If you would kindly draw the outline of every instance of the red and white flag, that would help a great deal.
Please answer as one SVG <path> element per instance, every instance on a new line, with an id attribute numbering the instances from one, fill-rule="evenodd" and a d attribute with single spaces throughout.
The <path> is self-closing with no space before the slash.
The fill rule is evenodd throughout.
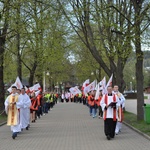
<path id="1" fill-rule="evenodd" d="M 22 89 L 23 87 L 22 83 L 19 78 L 20 77 L 17 77 L 15 83 L 11 85 L 12 86 L 8 89 L 6 90 L 9 91 L 11 94 L 12 90 L 11 87 L 14 86 L 18 87 L 16 88 L 18 89 Z"/>
<path id="2" fill-rule="evenodd" d="M 86 94 L 90 92 L 91 91 L 95 90 L 96 83 L 95 79 L 94 81 L 84 88 L 84 93 Z"/>
<path id="3" fill-rule="evenodd" d="M 33 87 L 34 92 L 35 91 L 39 90 L 40 86 L 41 87 L 39 83 L 35 84 Z"/>
<path id="4" fill-rule="evenodd" d="M 36 84 L 31 87 L 29 87 L 29 89 L 31 92 L 40 90 L 41 87 L 39 83 Z"/>
<path id="5" fill-rule="evenodd" d="M 106 89 L 106 77 L 104 75 L 104 78 L 100 81 L 99 85 L 100 84 L 102 92 L 102 94 L 105 94 L 106 92 L 105 87 Z"/>
<path id="6" fill-rule="evenodd" d="M 23 87 L 22 83 L 19 78 L 20 77 L 17 77 L 15 83 L 14 83 L 17 88 L 18 89 L 22 89 Z"/>
<path id="7" fill-rule="evenodd" d="M 30 87 L 29 88 L 30 92 L 33 92 L 34 90 L 34 86 Z"/>
<path id="8" fill-rule="evenodd" d="M 12 88 L 10 88 L 13 86 L 17 86 L 14 84 L 12 84 L 11 87 L 10 87 L 6 90 L 10 93 L 12 92 Z"/>
<path id="9" fill-rule="evenodd" d="M 106 87 L 111 86 L 112 86 L 112 84 L 113 74 L 112 74 L 106 86 Z"/>
<path id="10" fill-rule="evenodd" d="M 106 87 L 105 88 L 106 92 L 105 95 L 107 92 L 107 88 L 108 86 L 112 86 L 113 74 L 112 74 L 107 83 Z"/>
<path id="11" fill-rule="evenodd" d="M 78 89 L 77 85 L 76 87 L 72 87 L 68 90 L 74 95 L 81 93 L 82 92 Z"/>
<path id="12" fill-rule="evenodd" d="M 82 86 L 82 90 L 84 90 L 85 87 L 89 85 L 90 81 L 88 78 L 87 80 L 85 80 Z"/>
<path id="13" fill-rule="evenodd" d="M 95 96 L 95 100 L 97 100 L 99 97 L 100 91 L 100 87 L 98 83 L 97 88 Z"/>
<path id="14" fill-rule="evenodd" d="M 35 96 L 37 97 L 39 95 L 40 91 L 41 90 L 39 90 L 35 92 Z"/>

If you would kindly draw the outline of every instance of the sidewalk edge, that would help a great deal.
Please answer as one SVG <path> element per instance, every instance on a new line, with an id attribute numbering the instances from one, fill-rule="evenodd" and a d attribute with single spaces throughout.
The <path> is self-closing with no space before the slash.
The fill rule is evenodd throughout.
<path id="1" fill-rule="evenodd" d="M 124 124 L 130 128 L 131 129 L 138 133 L 147 139 L 150 140 L 150 136 L 149 136 L 146 134 L 135 128 L 127 123 L 123 121 L 123 125 Z"/>
<path id="2" fill-rule="evenodd" d="M 0 123 L 0 127 L 6 124 L 8 122 L 2 122 L 4 123 Z"/>

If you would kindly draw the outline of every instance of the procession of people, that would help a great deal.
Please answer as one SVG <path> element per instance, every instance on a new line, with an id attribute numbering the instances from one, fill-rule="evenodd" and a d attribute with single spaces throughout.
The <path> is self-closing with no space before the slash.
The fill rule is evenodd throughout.
<path id="1" fill-rule="evenodd" d="M 11 127 L 12 134 L 12 138 L 15 139 L 19 133 L 23 132 L 24 129 L 29 131 L 31 124 L 36 122 L 37 119 L 39 119 L 51 111 L 58 100 L 63 103 L 77 103 L 85 105 L 88 109 L 88 113 L 93 118 L 97 118 L 102 119 L 103 117 L 104 123 L 104 133 L 107 139 L 109 140 L 113 138 L 121 132 L 122 123 L 123 119 L 123 110 L 125 106 L 125 99 L 122 93 L 120 93 L 118 85 L 114 85 L 113 88 L 110 80 L 107 85 L 104 86 L 103 80 L 96 85 L 96 82 L 94 81 L 91 83 L 86 84 L 84 83 L 81 90 L 77 87 L 73 87 L 68 90 L 61 93 L 51 92 L 47 91 L 43 92 L 40 86 L 33 88 L 28 88 L 23 86 L 19 90 L 16 85 L 11 86 L 11 94 L 6 98 L 5 103 L 5 109 L 7 116 L 8 114 L 7 121 L 7 125 Z"/>
<path id="2" fill-rule="evenodd" d="M 23 132 L 24 128 L 25 130 L 29 130 L 31 123 L 35 123 L 36 121 L 36 120 L 50 112 L 54 106 L 57 102 L 57 98 L 58 98 L 57 94 L 52 92 L 42 92 L 42 90 L 41 89 L 37 91 L 30 91 L 29 89 L 25 89 L 25 87 L 22 87 L 20 90 L 16 88 L 18 87 L 14 85 L 11 88 L 11 93 L 6 99 L 4 104 L 5 106 L 5 111 L 7 115 L 7 125 L 10 126 L 12 133 L 12 138 L 15 139 L 19 133 Z"/>
<path id="3" fill-rule="evenodd" d="M 97 83 L 98 87 L 96 85 L 95 81 L 89 84 L 89 82 L 88 80 L 88 84 L 84 83 L 81 91 L 75 87 L 70 89 L 70 92 L 73 93 L 74 96 L 69 98 L 72 99 L 69 101 L 76 103 L 84 103 L 82 104 L 88 106 L 89 113 L 92 118 L 96 118 L 98 117 L 99 119 L 103 118 L 104 122 L 104 132 L 106 136 L 107 139 L 109 140 L 113 138 L 121 132 L 122 123 L 123 119 L 123 111 L 125 107 L 125 98 L 122 93 L 119 92 L 119 87 L 118 85 L 114 85 L 112 88 L 112 76 L 105 87 L 104 85 L 104 78 L 98 85 Z M 95 87 L 94 85 L 95 83 Z"/>

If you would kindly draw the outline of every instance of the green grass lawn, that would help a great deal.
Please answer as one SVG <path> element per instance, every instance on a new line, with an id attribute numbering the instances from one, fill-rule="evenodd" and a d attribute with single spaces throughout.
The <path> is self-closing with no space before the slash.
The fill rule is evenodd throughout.
<path id="1" fill-rule="evenodd" d="M 148 98 L 148 96 L 144 96 L 144 99 L 147 100 Z"/>
<path id="2" fill-rule="evenodd" d="M 137 115 L 134 114 L 129 112 L 124 112 L 124 121 L 135 128 L 146 134 L 150 136 L 150 124 L 148 124 L 144 121 L 137 121 Z"/>

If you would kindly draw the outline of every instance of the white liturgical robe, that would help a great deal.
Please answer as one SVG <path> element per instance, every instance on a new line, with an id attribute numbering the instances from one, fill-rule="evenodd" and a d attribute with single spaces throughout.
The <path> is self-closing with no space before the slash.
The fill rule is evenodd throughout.
<path id="1" fill-rule="evenodd" d="M 4 105 L 5 103 L 5 109 L 7 116 L 8 114 L 7 125 L 10 126 L 11 126 L 11 131 L 16 132 L 20 132 L 21 130 L 19 122 L 20 122 L 19 119 L 19 113 L 18 108 L 19 110 L 22 106 L 23 105 L 21 99 L 20 99 L 18 94 L 16 93 L 17 94 L 12 94 L 7 97 L 7 100 L 6 98 Z M 17 102 L 16 103 L 15 105 L 10 104 L 13 102 Z"/>
<path id="2" fill-rule="evenodd" d="M 20 98 L 23 104 L 21 108 L 20 109 L 20 125 L 21 129 L 22 129 L 26 128 L 29 124 L 30 120 L 30 111 L 31 101 L 28 95 L 26 93 L 24 94 L 20 94 L 19 98 Z"/>

